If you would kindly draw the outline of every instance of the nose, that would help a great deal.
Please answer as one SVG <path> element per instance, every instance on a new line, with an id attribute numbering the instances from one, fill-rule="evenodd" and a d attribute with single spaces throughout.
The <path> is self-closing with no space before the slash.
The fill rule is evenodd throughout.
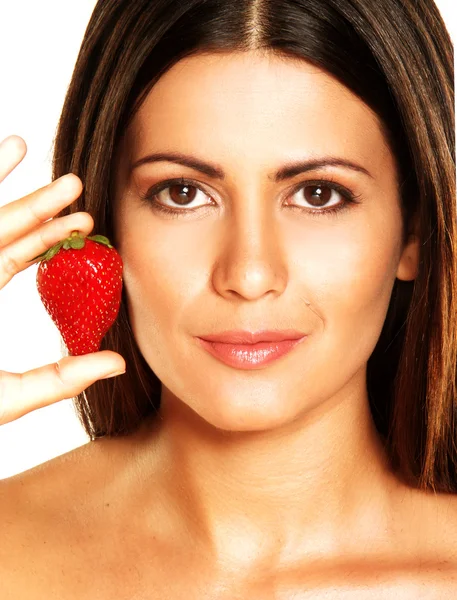
<path id="1" fill-rule="evenodd" d="M 253 301 L 259 299 L 268 294 L 280 295 L 286 289 L 288 276 L 282 237 L 279 228 L 279 224 L 270 210 L 265 207 L 265 197 L 262 201 L 249 203 L 244 202 L 242 207 L 233 210 L 224 225 L 223 233 L 218 243 L 218 251 L 212 274 L 212 281 L 214 289 L 222 296 L 232 300 L 235 298 Z"/>

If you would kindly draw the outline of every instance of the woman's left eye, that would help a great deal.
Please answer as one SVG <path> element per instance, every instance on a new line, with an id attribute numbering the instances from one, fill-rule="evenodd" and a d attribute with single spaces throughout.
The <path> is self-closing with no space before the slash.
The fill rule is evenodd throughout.
<path id="1" fill-rule="evenodd" d="M 340 185 L 330 181 L 317 181 L 313 182 L 307 182 L 300 185 L 290 197 L 293 198 L 298 197 L 295 202 L 290 204 L 300 209 L 313 213 L 333 213 L 348 207 L 348 205 L 355 202 L 357 197 L 349 190 Z M 338 200 L 338 197 L 343 199 Z"/>
<path id="2" fill-rule="evenodd" d="M 288 206 L 295 208 L 314 215 L 335 213 L 348 207 L 351 203 L 355 204 L 358 197 L 346 188 L 330 180 L 307 181 L 296 187 L 293 193 L 289 194 L 288 198 L 296 198 L 294 202 L 287 202 Z M 211 204 L 205 201 L 198 203 L 198 192 L 202 192 L 203 197 L 209 197 L 195 182 L 181 178 L 172 180 L 167 180 L 155 185 L 147 191 L 141 199 L 156 210 L 176 216 L 185 216 Z M 344 199 L 338 201 L 338 197 Z"/>

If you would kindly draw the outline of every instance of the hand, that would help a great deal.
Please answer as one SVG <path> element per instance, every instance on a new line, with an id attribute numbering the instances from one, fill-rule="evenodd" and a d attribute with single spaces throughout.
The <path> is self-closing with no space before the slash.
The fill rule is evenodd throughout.
<path id="1" fill-rule="evenodd" d="M 88 213 L 80 212 L 54 219 L 52 217 L 80 196 L 83 182 L 75 175 L 70 173 L 56 180 L 50 184 L 22 198 L 0 207 L 0 290 L 17 274 L 33 264 L 30 259 L 38 256 L 76 230 L 88 236 L 94 226 L 94 221 Z M 22 373 L 11 373 L 0 370 L 0 425 L 10 422 L 34 410 L 77 395 L 96 381 L 111 374 L 126 371 L 125 362 L 122 356 L 112 351 L 105 350 L 85 355 L 65 357 L 56 362 Z M 17 136 L 11 136 L 0 142 L 0 183 L 4 180 L 25 157 L 27 150 L 25 141 Z"/>

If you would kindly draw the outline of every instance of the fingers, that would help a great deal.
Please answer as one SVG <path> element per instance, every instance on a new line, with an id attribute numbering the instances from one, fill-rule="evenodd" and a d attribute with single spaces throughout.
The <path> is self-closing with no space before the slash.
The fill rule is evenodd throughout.
<path id="1" fill-rule="evenodd" d="M 88 236 L 94 226 L 93 218 L 87 213 L 80 212 L 58 218 L 54 218 L 61 210 L 76 200 L 82 192 L 82 181 L 75 175 L 70 173 L 24 197 L 0 207 L 0 290 L 4 287 L 15 275 L 32 264 L 34 258 L 42 254 L 56 243 L 69 236 L 75 229 Z M 18 136 L 11 136 L 0 143 L 0 180 L 5 178 L 26 155 L 26 147 L 24 140 Z"/>
<path id="2" fill-rule="evenodd" d="M 82 191 L 82 182 L 75 174 L 67 174 L 48 185 L 18 200 L 12 202 L 0 208 L 0 249 L 5 247 L 42 225 L 79 197 Z"/>
<path id="3" fill-rule="evenodd" d="M 13 421 L 32 411 L 68 398 L 74 397 L 98 380 L 112 373 L 125 371 L 125 361 L 119 354 L 106 350 L 77 357 L 64 357 L 57 362 L 28 371 L 22 374 L 10 373 L 0 370 L 0 425 Z"/>
<path id="4" fill-rule="evenodd" d="M 48 185 L 20 199 L 0 207 L 0 290 L 8 283 L 14 275 L 31 265 L 34 259 L 76 230 L 87 236 L 94 228 L 94 221 L 88 213 L 80 212 L 57 218 L 54 216 L 79 197 L 83 188 L 81 180 L 75 174 L 67 174 Z M 0 371 L 0 425 L 14 420 L 32 411 L 67 398 L 73 398 L 97 380 L 114 372 L 125 371 L 125 360 L 118 354 L 110 350 L 85 355 L 64 357 L 56 363 L 28 371 L 22 374 Z M 0 182 L 24 159 L 27 149 L 24 140 L 18 136 L 11 136 L 0 143 Z"/>
<path id="5" fill-rule="evenodd" d="M 94 224 L 92 217 L 88 213 L 80 212 L 49 221 L 37 230 L 21 238 L 17 241 L 4 248 L 0 248 L 0 290 L 12 279 L 12 277 L 16 274 L 25 269 L 32 264 L 31 260 L 44 252 L 62 239 L 69 237 L 72 231 L 77 230 L 87 236 L 92 231 Z"/>
<path id="6" fill-rule="evenodd" d="M 20 136 L 13 135 L 4 139 L 0 144 L 0 183 L 6 178 L 23 159 L 26 155 L 27 149 L 25 141 Z"/>

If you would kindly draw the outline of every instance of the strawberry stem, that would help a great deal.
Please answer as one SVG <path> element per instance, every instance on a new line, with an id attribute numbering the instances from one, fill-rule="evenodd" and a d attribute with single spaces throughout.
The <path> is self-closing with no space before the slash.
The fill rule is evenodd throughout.
<path id="1" fill-rule="evenodd" d="M 78 250 L 84 248 L 85 244 L 85 239 L 88 239 L 106 246 L 110 248 L 113 248 L 108 238 L 105 236 L 98 234 L 91 236 L 87 236 L 87 238 L 81 235 L 79 231 L 73 231 L 70 236 L 65 239 L 60 241 L 56 244 L 41 254 L 26 262 L 33 262 L 37 260 L 49 260 L 59 252 L 61 248 L 66 249 L 74 249 Z"/>

